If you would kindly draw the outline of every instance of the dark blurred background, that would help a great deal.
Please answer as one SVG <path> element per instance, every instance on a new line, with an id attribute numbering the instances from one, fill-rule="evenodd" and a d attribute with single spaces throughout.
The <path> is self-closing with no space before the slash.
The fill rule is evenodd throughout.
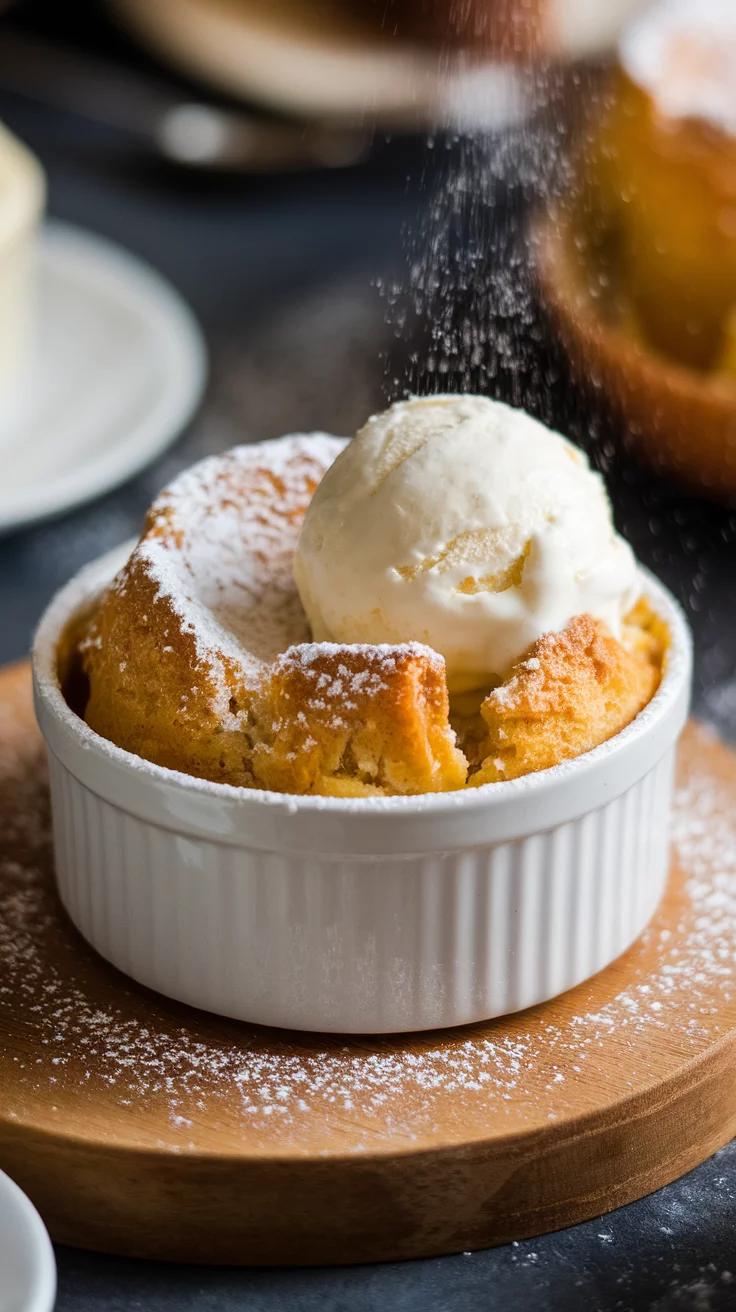
<path id="1" fill-rule="evenodd" d="M 300 429 L 351 434 L 373 410 L 410 391 L 477 389 L 526 407 L 582 444 L 607 478 L 618 522 L 642 560 L 671 587 L 688 611 L 696 637 L 695 708 L 736 738 L 736 509 L 729 493 L 706 497 L 670 473 L 646 466 L 605 389 L 581 388 L 537 290 L 528 238 L 529 222 L 569 185 L 567 150 L 583 108 L 601 96 L 609 50 L 596 50 L 573 62 L 538 47 L 539 21 L 515 26 L 510 5 L 498 8 L 494 28 L 447 26 L 440 0 L 399 12 L 388 5 L 310 5 L 309 42 L 301 29 L 306 7 L 283 5 L 297 69 L 321 31 L 337 59 L 359 57 L 364 71 L 389 59 L 389 93 L 376 96 L 369 113 L 306 110 L 315 81 L 291 79 L 292 101 L 278 105 L 285 72 L 277 70 L 272 95 L 234 92 L 233 75 L 198 77 L 177 41 L 151 37 L 151 18 L 177 6 L 24 0 L 0 14 L 0 119 L 39 156 L 48 177 L 48 215 L 113 239 L 160 271 L 189 303 L 201 325 L 209 352 L 209 381 L 198 413 L 167 451 L 129 481 L 64 514 L 6 532 L 0 541 L 0 661 L 23 658 L 40 613 L 55 590 L 89 560 L 136 533 L 152 496 L 180 469 L 206 453 Z M 729 1149 L 683 1182 L 601 1223 L 499 1252 L 382 1269 L 361 1283 L 358 1274 L 197 1274 L 62 1252 L 60 1308 L 371 1307 L 436 1307 L 683 1308 L 736 1306 L 725 1272 L 733 1246 L 732 1156 Z M 318 125 L 328 167 L 279 167 L 285 139 L 265 135 L 259 156 L 215 167 L 205 154 L 211 122 L 201 107 L 271 128 L 296 127 L 297 142 Z M 474 45 L 447 100 L 447 55 L 434 52 L 436 38 Z M 181 130 L 162 145 L 160 117 L 193 105 L 200 111 L 173 120 Z M 14 454 L 7 442 L 0 453 L 8 471 Z M 445 78 L 439 99 L 431 78 Z"/>

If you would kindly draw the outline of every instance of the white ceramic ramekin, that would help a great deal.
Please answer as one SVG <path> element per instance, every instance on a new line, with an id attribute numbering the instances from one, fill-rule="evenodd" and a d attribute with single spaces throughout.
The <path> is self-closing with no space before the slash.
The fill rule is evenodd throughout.
<path id="1" fill-rule="evenodd" d="M 692 652 L 687 624 L 672 597 L 647 575 L 647 595 L 671 628 L 672 644 L 662 685 L 646 709 L 616 738 L 576 760 L 524 778 L 457 793 L 378 799 L 332 799 L 290 796 L 213 784 L 146 763 L 100 738 L 68 707 L 59 687 L 56 654 L 60 637 L 69 619 L 97 593 L 125 558 L 127 548 L 88 567 L 56 597 L 40 623 L 33 655 L 37 715 L 49 751 L 57 875 L 61 897 L 75 925 L 101 954 L 135 979 L 164 994 L 221 1014 L 273 1026 L 340 1032 L 393 1032 L 453 1026 L 509 1013 L 555 996 L 600 970 L 626 949 L 644 928 L 661 898 L 668 871 L 668 829 L 676 741 L 687 716 Z"/>

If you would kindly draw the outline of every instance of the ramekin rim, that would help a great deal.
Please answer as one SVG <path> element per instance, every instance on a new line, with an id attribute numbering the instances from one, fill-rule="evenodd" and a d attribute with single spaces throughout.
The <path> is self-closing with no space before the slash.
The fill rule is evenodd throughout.
<path id="1" fill-rule="evenodd" d="M 659 604 L 670 630 L 671 642 L 661 682 L 650 701 L 625 728 L 604 743 L 568 761 L 514 779 L 445 792 L 369 797 L 335 797 L 284 793 L 211 781 L 150 762 L 120 747 L 95 732 L 67 703 L 56 676 L 56 651 L 62 629 L 80 606 L 94 595 L 92 581 L 101 588 L 106 561 L 121 560 L 125 543 L 90 562 L 55 594 L 39 621 L 32 643 L 32 667 L 36 694 L 63 729 L 81 746 L 139 778 L 142 774 L 177 791 L 262 809 L 340 816 L 439 813 L 455 814 L 461 810 L 471 814 L 491 806 L 501 806 L 513 798 L 543 792 L 577 774 L 582 776 L 607 758 L 613 759 L 643 737 L 660 721 L 677 698 L 691 673 L 692 641 L 689 626 L 681 606 L 661 581 L 643 565 L 638 564 L 650 599 Z"/>

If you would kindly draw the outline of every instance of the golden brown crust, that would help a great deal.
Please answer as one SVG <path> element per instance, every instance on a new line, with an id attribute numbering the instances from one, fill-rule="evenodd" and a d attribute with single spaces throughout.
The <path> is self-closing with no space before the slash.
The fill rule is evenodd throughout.
<path id="1" fill-rule="evenodd" d="M 468 780 L 472 786 L 501 781 L 550 767 L 584 753 L 620 732 L 649 701 L 659 683 L 660 669 L 648 641 L 642 640 L 643 649 L 630 651 L 610 633 L 605 624 L 586 614 L 574 618 L 563 632 L 543 635 L 503 685 L 489 693 L 480 710 L 488 731 L 481 768 Z"/>
<path id="2" fill-rule="evenodd" d="M 453 790 L 464 786 L 468 766 L 449 725 L 449 707 L 444 662 L 428 649 L 416 644 L 397 646 L 338 646 L 331 644 L 308 644 L 290 649 L 275 663 L 262 710 L 263 741 L 254 749 L 253 765 L 256 782 L 267 788 L 304 794 L 359 795 L 371 792 L 401 794 Z"/>
<path id="3" fill-rule="evenodd" d="M 194 467 L 152 503 L 137 547 L 102 599 L 79 646 L 90 690 L 84 718 L 95 731 L 123 748 L 157 764 L 218 782 L 252 786 L 253 704 L 270 656 L 309 632 L 291 578 L 291 561 L 302 519 L 317 483 L 341 444 L 334 442 L 323 450 L 295 438 L 281 443 L 235 450 Z M 223 557 L 231 555 L 235 563 L 221 574 Z M 214 561 L 206 559 L 208 533 Z"/>
<path id="4" fill-rule="evenodd" d="M 304 440 L 230 453 L 193 470 L 153 503 L 139 544 L 93 612 L 79 646 L 89 689 L 84 718 L 97 733 L 148 761 L 218 782 L 298 793 L 315 792 L 354 796 L 369 792 L 411 793 L 463 787 L 467 767 L 450 727 L 444 661 L 428 649 L 415 645 L 369 648 L 289 645 L 309 633 L 290 571 L 297 535 L 313 490 L 339 444 L 320 450 Z M 234 568 L 223 573 L 223 555 L 234 554 Z M 213 561 L 202 547 L 210 534 Z"/>
<path id="5" fill-rule="evenodd" d="M 160 594 L 135 553 L 104 597 L 80 648 L 90 690 L 84 718 L 93 730 L 119 746 L 153 763 L 203 778 L 240 785 L 252 782 L 248 762 L 248 712 L 253 693 L 230 663 L 226 671 L 234 712 L 231 726 L 225 725 L 219 707 L 220 699 L 212 669 L 198 655 L 195 635 L 183 630 L 168 597 Z"/>

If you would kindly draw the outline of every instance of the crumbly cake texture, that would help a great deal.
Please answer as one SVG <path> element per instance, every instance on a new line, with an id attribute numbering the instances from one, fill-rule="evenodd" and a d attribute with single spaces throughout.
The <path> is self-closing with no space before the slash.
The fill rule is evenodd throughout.
<path id="1" fill-rule="evenodd" d="M 649 701 L 659 682 L 663 651 L 654 632 L 656 621 L 640 604 L 639 613 L 627 627 L 635 633 L 631 651 L 613 637 L 604 624 L 588 615 L 577 616 L 563 632 L 542 635 L 526 659 L 515 666 L 509 679 L 489 694 L 480 708 L 488 733 L 481 746 L 484 756 L 479 770 L 469 779 L 472 785 L 497 782 L 547 768 L 579 755 L 605 741 L 624 728 Z"/>
<path id="2" fill-rule="evenodd" d="M 443 657 L 420 643 L 369 646 L 312 643 L 293 577 L 293 559 L 300 527 L 315 487 L 344 444 L 338 439 L 313 433 L 240 448 L 193 466 L 158 497 L 148 513 L 138 545 L 84 624 L 79 647 L 89 690 L 84 717 L 95 732 L 144 759 L 212 781 L 287 793 L 341 796 L 425 793 L 511 778 L 580 754 L 619 732 L 649 700 L 660 678 L 664 641 L 646 604 L 630 615 L 622 644 L 590 616 L 577 617 L 563 634 L 546 634 L 506 681 L 469 714 L 450 709 Z"/>
<path id="3" fill-rule="evenodd" d="M 449 701 L 443 659 L 421 644 L 350 646 L 321 643 L 293 647 L 275 663 L 267 694 L 272 718 L 269 736 L 254 749 L 254 775 L 263 786 L 279 791 L 352 796 L 373 792 L 402 793 L 442 791 L 464 786 L 468 763 L 455 744 L 455 736 L 449 724 Z"/>
<path id="4" fill-rule="evenodd" d="M 344 443 L 317 433 L 241 448 L 194 466 L 163 492 L 150 509 L 139 544 L 104 596 L 80 643 L 89 689 L 85 718 L 94 731 L 146 760 L 217 782 L 300 793 L 423 792 L 462 787 L 467 769 L 449 724 L 444 661 L 420 644 L 367 648 L 310 644 L 307 622 L 293 581 L 292 564 L 299 530 L 314 488 Z"/>
<path id="5" fill-rule="evenodd" d="M 182 474 L 151 506 L 137 547 L 103 598 L 81 646 L 90 692 L 85 718 L 92 728 L 118 745 L 157 764 L 221 782 L 252 786 L 251 753 L 255 729 L 253 704 L 270 663 L 290 645 L 310 636 L 292 580 L 292 559 L 301 522 L 314 488 L 343 445 L 335 439 L 315 434 L 308 439 L 298 436 L 261 446 L 243 447 L 204 461 Z"/>

